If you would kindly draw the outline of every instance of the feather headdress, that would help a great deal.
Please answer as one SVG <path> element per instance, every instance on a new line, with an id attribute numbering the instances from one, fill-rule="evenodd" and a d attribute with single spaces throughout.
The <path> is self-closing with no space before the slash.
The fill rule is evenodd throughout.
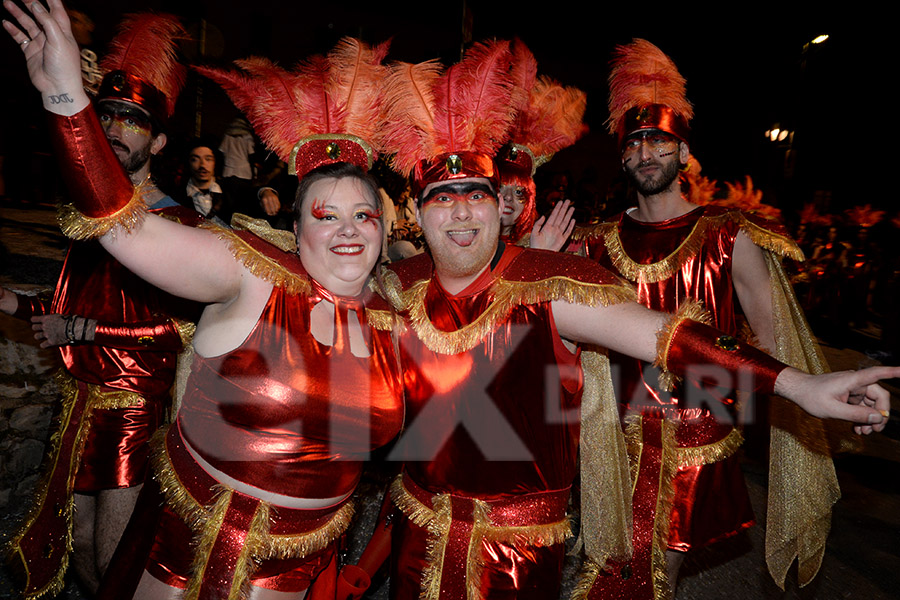
<path id="1" fill-rule="evenodd" d="M 586 94 L 577 88 L 566 87 L 547 77 L 537 75 L 537 64 L 532 53 L 521 41 L 515 40 L 513 44 L 513 63 L 512 72 L 516 93 L 521 99 L 516 101 L 518 112 L 506 146 L 502 148 L 496 159 L 500 173 L 502 185 L 514 185 L 524 188 L 524 193 L 514 199 L 524 205 L 507 239 L 514 242 L 532 229 L 536 216 L 534 175 L 536 168 L 549 161 L 556 152 L 575 143 L 588 130 L 582 119 L 586 108 Z"/>
<path id="2" fill-rule="evenodd" d="M 132 102 L 140 106 L 162 122 L 166 121 L 174 111 L 175 103 L 186 78 L 186 68 L 177 58 L 177 41 L 188 39 L 188 35 L 176 17 L 164 14 L 142 13 L 127 16 L 119 26 L 118 33 L 112 41 L 108 52 L 100 63 L 100 69 L 105 74 L 98 93 L 98 100 L 111 99 Z"/>
<path id="3" fill-rule="evenodd" d="M 844 211 L 851 223 L 859 227 L 867 228 L 873 226 L 882 220 L 887 211 L 873 209 L 872 204 L 867 204 L 863 206 L 857 206 Z"/>
<path id="4" fill-rule="evenodd" d="M 381 64 L 387 54 L 389 41 L 373 48 L 354 38 L 345 38 L 326 56 L 316 56 L 302 63 L 293 71 L 288 71 L 265 58 L 256 57 L 235 61 L 240 71 L 219 69 L 210 67 L 194 67 L 197 71 L 221 85 L 236 106 L 245 114 L 264 143 L 289 165 L 289 171 L 301 177 L 316 167 L 337 162 L 350 162 L 368 170 L 376 157 L 374 146 L 384 95 L 384 80 L 388 72 L 387 67 Z"/>
<path id="5" fill-rule="evenodd" d="M 667 132 L 686 142 L 690 130 L 688 123 L 693 116 L 693 109 L 686 97 L 685 86 L 686 82 L 671 59 L 654 45 L 644 39 L 636 39 L 630 44 L 617 47 L 611 64 L 609 106 L 610 117 L 607 122 L 609 133 L 618 135 L 620 143 L 629 134 L 641 129 L 659 129 Z"/>
<path id="6" fill-rule="evenodd" d="M 508 40 L 475 44 L 467 51 L 462 61 L 445 70 L 435 60 L 417 64 L 402 63 L 394 65 L 387 82 L 387 106 L 381 140 L 382 151 L 394 154 L 393 165 L 401 173 L 413 175 L 413 191 L 416 195 L 430 182 L 469 177 L 484 177 L 498 183 L 493 157 L 502 143 L 506 140 L 515 115 L 513 81 L 510 73 L 511 57 Z"/>
<path id="7" fill-rule="evenodd" d="M 507 161 L 531 170 L 529 175 L 533 175 L 535 169 L 550 160 L 554 153 L 573 144 L 588 131 L 583 121 L 586 104 L 586 94 L 577 88 L 564 86 L 545 76 L 537 77 L 537 65 L 531 52 L 518 39 L 514 45 L 513 78 L 516 84 L 516 93 L 523 96 L 509 137 L 510 147 L 508 151 L 502 152 L 499 158 L 503 170 Z"/>

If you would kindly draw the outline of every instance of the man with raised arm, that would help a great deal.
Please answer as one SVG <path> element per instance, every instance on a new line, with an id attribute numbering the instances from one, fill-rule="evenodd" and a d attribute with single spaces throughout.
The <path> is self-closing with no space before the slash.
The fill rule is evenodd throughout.
<path id="1" fill-rule="evenodd" d="M 42 347 L 58 347 L 65 367 L 59 380 L 63 408 L 57 433 L 46 463 L 48 470 L 36 493 L 34 507 L 11 545 L 27 579 L 25 593 L 28 597 L 60 591 L 69 560 L 88 589 L 95 591 L 128 520 L 147 471 L 150 435 L 164 422 L 170 404 L 177 355 L 183 348 L 182 336 L 191 334 L 194 309 L 144 282 L 108 254 L 97 242 L 77 241 L 71 244 L 51 302 L 0 289 L 0 310 L 31 322 Z M 124 22 L 102 65 L 106 73 L 95 102 L 103 133 L 149 210 L 179 220 L 194 220 L 193 212 L 181 208 L 154 185 L 150 161 L 167 144 L 164 129 L 185 76 L 185 68 L 175 60 L 175 40 L 187 36 L 173 16 L 137 15 Z M 45 95 L 45 105 L 64 111 L 73 107 L 77 96 L 71 89 Z M 46 39 L 35 31 L 37 38 L 19 42 L 27 56 L 43 51 Z"/>

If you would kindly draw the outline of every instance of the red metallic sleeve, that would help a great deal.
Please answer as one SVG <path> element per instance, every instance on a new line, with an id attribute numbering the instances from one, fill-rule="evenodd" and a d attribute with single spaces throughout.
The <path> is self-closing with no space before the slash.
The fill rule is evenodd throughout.
<path id="1" fill-rule="evenodd" d="M 663 355 L 659 357 L 660 365 L 666 370 L 680 376 L 691 376 L 691 370 L 706 366 L 715 366 L 725 370 L 731 375 L 737 389 L 772 394 L 777 376 L 787 366 L 769 355 L 747 344 L 739 343 L 734 337 L 702 323 L 688 319 L 683 319 L 674 326 Z M 741 377 L 740 374 L 749 374 L 753 377 Z"/>
<path id="2" fill-rule="evenodd" d="M 49 123 L 58 165 L 70 192 L 74 206 L 83 216 L 93 219 L 111 216 L 128 206 L 134 194 L 134 188 L 108 143 L 106 137 L 93 108 L 89 106 L 75 115 L 67 117 L 49 113 Z"/>
<path id="3" fill-rule="evenodd" d="M 28 320 L 33 316 L 38 316 L 46 314 L 46 306 L 39 298 L 32 296 L 25 296 L 17 293 L 18 303 L 17 308 L 13 315 L 17 319 Z"/>
<path id="4" fill-rule="evenodd" d="M 137 323 L 117 324 L 98 322 L 95 330 L 93 343 L 107 347 L 129 350 L 135 350 L 180 351 L 183 346 L 176 323 L 170 318 L 162 318 L 158 320 Z"/>

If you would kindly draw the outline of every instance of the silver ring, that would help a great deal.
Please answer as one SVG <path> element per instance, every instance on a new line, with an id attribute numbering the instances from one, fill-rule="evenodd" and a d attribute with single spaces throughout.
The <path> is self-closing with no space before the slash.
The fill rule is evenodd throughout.
<path id="1" fill-rule="evenodd" d="M 30 39 L 26 39 L 19 43 L 20 47 L 21 45 L 23 48 L 31 41 Z"/>

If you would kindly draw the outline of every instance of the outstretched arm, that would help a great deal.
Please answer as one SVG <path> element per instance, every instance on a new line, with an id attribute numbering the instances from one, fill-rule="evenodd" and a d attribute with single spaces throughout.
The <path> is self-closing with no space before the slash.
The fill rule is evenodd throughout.
<path id="1" fill-rule="evenodd" d="M 717 346 L 716 330 L 698 324 L 697 327 L 678 325 L 671 338 L 671 346 L 678 349 L 683 358 L 676 374 L 683 375 L 692 364 L 712 363 L 728 368 L 728 364 L 739 363 L 739 368 L 749 364 L 777 365 L 776 376 L 769 389 L 758 391 L 771 392 L 789 399 L 814 416 L 854 421 L 858 434 L 882 430 L 886 424 L 890 408 L 890 394 L 876 383 L 881 379 L 900 377 L 900 367 L 879 367 L 850 372 L 810 375 L 781 364 L 756 349 L 745 345 L 734 354 Z M 553 315 L 560 335 L 566 339 L 599 345 L 651 363 L 657 358 L 657 334 L 672 316 L 650 310 L 633 302 L 593 307 L 557 301 L 552 303 Z"/>

